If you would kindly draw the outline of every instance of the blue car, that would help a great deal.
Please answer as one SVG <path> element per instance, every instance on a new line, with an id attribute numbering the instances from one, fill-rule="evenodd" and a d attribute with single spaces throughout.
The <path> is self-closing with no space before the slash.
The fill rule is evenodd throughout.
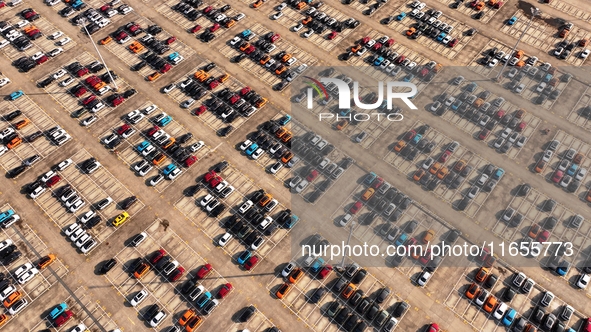
<path id="1" fill-rule="evenodd" d="M 382 110 L 387 108 L 387 102 L 385 99 L 380 106 L 379 105 L 378 109 Z"/>
<path id="2" fill-rule="evenodd" d="M 339 111 L 339 115 L 342 116 L 347 116 L 351 111 L 350 107 L 349 109 L 342 109 Z"/>
<path id="3" fill-rule="evenodd" d="M 54 320 L 68 308 L 67 304 L 64 302 L 63 302 L 58 305 L 49 313 L 49 317 L 53 320 Z"/>
<path id="4" fill-rule="evenodd" d="M 553 77 L 553 75 L 551 74 L 546 74 L 544 78 L 543 79 L 544 82 L 549 82 Z"/>
<path id="5" fill-rule="evenodd" d="M 278 120 L 278 123 L 283 126 L 287 124 L 291 121 L 292 118 L 291 115 L 285 115 L 285 116 Z"/>
<path id="6" fill-rule="evenodd" d="M 366 177 L 364 181 L 365 184 L 369 185 L 377 178 L 377 174 L 374 172 L 370 172 Z"/>
<path id="7" fill-rule="evenodd" d="M 415 75 L 411 74 L 406 75 L 403 79 L 403 81 L 408 82 L 412 81 L 415 77 Z"/>
<path id="8" fill-rule="evenodd" d="M 171 116 L 167 116 L 161 120 L 158 124 L 160 127 L 163 127 L 170 123 L 172 121 L 172 117 Z"/>
<path id="9" fill-rule="evenodd" d="M 83 1 L 79 0 L 75 1 L 72 5 L 72 8 L 75 9 L 80 9 L 84 7 L 85 7 L 85 5 Z"/>
<path id="10" fill-rule="evenodd" d="M 245 250 L 237 259 L 238 264 L 242 265 L 243 264 L 250 258 L 252 254 L 249 250 Z"/>
<path id="11" fill-rule="evenodd" d="M 13 101 L 19 98 L 24 95 L 24 92 L 21 90 L 17 90 L 19 91 L 12 92 L 9 96 L 9 100 Z"/>
<path id="12" fill-rule="evenodd" d="M 416 134 L 413 138 L 410 143 L 415 145 L 419 143 L 419 142 L 422 138 L 422 135 L 420 134 Z"/>
<path id="13" fill-rule="evenodd" d="M 396 20 L 398 21 L 402 21 L 405 17 L 406 19 L 407 14 L 405 12 L 401 12 L 400 14 L 396 16 Z"/>
<path id="14" fill-rule="evenodd" d="M 513 322 L 515 318 L 516 314 L 516 312 L 514 309 L 510 308 L 505 315 L 502 320 L 502 322 L 505 326 L 509 327 Z"/>
<path id="15" fill-rule="evenodd" d="M 476 83 L 472 82 L 466 86 L 466 91 L 470 92 L 474 92 L 478 86 Z"/>
<path id="16" fill-rule="evenodd" d="M 377 58 L 374 62 L 374 66 L 380 66 L 383 61 L 385 60 L 384 57 L 381 56 Z"/>
<path id="17" fill-rule="evenodd" d="M 397 246 L 400 246 L 404 244 L 408 238 L 408 236 L 406 233 L 402 233 L 395 242 L 396 247 Z"/>
<path id="18" fill-rule="evenodd" d="M 139 144 L 136 148 L 138 152 L 142 152 L 144 150 L 149 146 L 152 145 L 147 141 L 143 141 L 143 142 Z"/>
<path id="19" fill-rule="evenodd" d="M 207 292 L 203 294 L 197 299 L 196 304 L 199 308 L 202 308 L 211 298 L 212 297 L 210 292 Z"/>
<path id="20" fill-rule="evenodd" d="M 561 276 L 565 276 L 568 272 L 570 267 L 570 264 L 566 261 L 562 261 L 556 269 L 556 273 Z"/>
<path id="21" fill-rule="evenodd" d="M 245 151 L 246 155 L 251 156 L 258 148 L 258 144 L 256 143 L 252 143 Z"/>
<path id="22" fill-rule="evenodd" d="M 576 173 L 578 169 L 578 165 L 573 163 L 567 171 L 567 175 L 572 176 L 574 176 Z"/>
<path id="23" fill-rule="evenodd" d="M 247 29 L 245 30 L 241 33 L 241 35 L 244 39 L 245 38 L 247 37 L 252 33 L 250 29 Z"/>
<path id="24" fill-rule="evenodd" d="M 445 38 L 447 34 L 445 32 L 441 32 L 437 37 L 437 41 L 441 41 Z"/>
<path id="25" fill-rule="evenodd" d="M 11 209 L 10 209 L 0 214 L 0 223 L 4 222 L 7 219 L 13 215 L 14 215 L 14 211 Z"/>
<path id="26" fill-rule="evenodd" d="M 510 18 L 507 22 L 508 25 L 514 25 L 517 21 L 518 20 L 516 16 L 514 16 Z"/>
<path id="27" fill-rule="evenodd" d="M 284 227 L 288 228 L 289 229 L 293 228 L 297 223 L 299 221 L 299 217 L 296 215 L 292 214 L 292 216 L 285 222 Z"/>
<path id="28" fill-rule="evenodd" d="M 503 176 L 505 173 L 505 172 L 502 168 L 498 168 L 494 174 L 493 172 L 492 178 L 496 180 L 500 180 Z"/>
<path id="29" fill-rule="evenodd" d="M 176 165 L 171 163 L 172 164 L 167 165 L 162 171 L 164 175 L 168 175 L 178 167 Z"/>
<path id="30" fill-rule="evenodd" d="M 458 109 L 462 104 L 463 102 L 459 100 L 456 100 L 451 106 L 452 109 L 454 110 L 458 110 Z"/>
<path id="31" fill-rule="evenodd" d="M 168 60 L 171 61 L 178 57 L 179 55 L 179 53 L 177 52 L 173 52 L 175 53 L 170 53 L 172 54 L 168 55 Z"/>
<path id="32" fill-rule="evenodd" d="M 316 273 L 324 266 L 325 261 L 320 257 L 318 257 L 311 267 L 311 272 L 312 270 L 315 274 Z"/>

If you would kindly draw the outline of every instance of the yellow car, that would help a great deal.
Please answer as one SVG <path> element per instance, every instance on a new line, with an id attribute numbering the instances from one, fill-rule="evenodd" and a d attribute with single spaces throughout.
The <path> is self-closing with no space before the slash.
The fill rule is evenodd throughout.
<path id="1" fill-rule="evenodd" d="M 125 210 L 124 212 L 117 216 L 113 222 L 113 226 L 117 227 L 119 226 L 128 220 L 129 216 L 129 215 Z"/>

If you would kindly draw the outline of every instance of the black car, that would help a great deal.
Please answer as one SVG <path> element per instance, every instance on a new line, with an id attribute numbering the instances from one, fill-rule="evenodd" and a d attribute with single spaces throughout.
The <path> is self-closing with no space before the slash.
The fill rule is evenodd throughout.
<path id="1" fill-rule="evenodd" d="M 146 312 L 144 316 L 145 319 L 147 320 L 151 320 L 160 310 L 160 308 L 158 304 L 153 304 Z"/>
<path id="2" fill-rule="evenodd" d="M 22 165 L 8 171 L 7 174 L 9 178 L 15 178 L 26 170 L 26 166 L 24 165 Z"/>
<path id="3" fill-rule="evenodd" d="M 234 127 L 230 125 L 228 126 L 223 128 L 218 131 L 218 135 L 222 137 L 225 137 L 231 133 L 234 129 Z"/>
<path id="4" fill-rule="evenodd" d="M 350 314 L 350 309 L 346 307 L 343 307 L 336 316 L 335 319 L 335 320 L 337 323 L 342 324 L 347 320 Z"/>
<path id="5" fill-rule="evenodd" d="M 105 274 L 109 272 L 117 263 L 116 259 L 114 258 L 112 258 L 104 263 L 102 266 L 100 270 L 100 273 Z"/>
<path id="6" fill-rule="evenodd" d="M 55 79 L 51 76 L 43 80 L 38 83 L 38 87 L 43 88 L 47 87 L 50 83 L 51 84 Z"/>
<path id="7" fill-rule="evenodd" d="M 101 221 L 102 220 L 100 216 L 98 215 L 96 216 L 95 216 L 86 222 L 85 227 L 85 228 L 90 229 L 99 224 Z"/>
<path id="8" fill-rule="evenodd" d="M 409 308 L 409 304 L 406 302 L 400 302 L 392 314 L 395 317 L 400 317 L 404 315 L 404 314 L 408 309 Z"/>
<path id="9" fill-rule="evenodd" d="M 314 292 L 310 298 L 310 302 L 313 303 L 318 303 L 322 297 L 323 297 L 326 292 L 326 290 L 324 287 L 320 287 Z"/>
<path id="10" fill-rule="evenodd" d="M 125 210 L 132 206 L 136 201 L 137 203 L 137 197 L 135 196 L 131 196 L 125 200 L 119 205 L 121 205 L 121 209 Z"/>
<path id="11" fill-rule="evenodd" d="M 11 254 L 17 249 L 16 245 L 12 244 L 8 246 L 0 251 L 0 259 L 4 259 L 5 258 Z"/>
<path id="12" fill-rule="evenodd" d="M 246 308 L 245 308 L 241 315 L 240 314 L 239 321 L 242 322 L 247 322 L 252 316 L 255 313 L 256 309 L 254 306 L 250 306 Z"/>
<path id="13" fill-rule="evenodd" d="M 127 90 L 123 93 L 123 97 L 126 98 L 128 98 L 132 96 L 137 93 L 137 90 L 133 89 L 129 89 Z"/>
<path id="14" fill-rule="evenodd" d="M 357 284 L 364 280 L 367 275 L 367 271 L 364 269 L 359 269 L 353 278 L 352 281 L 352 283 Z"/>
<path id="15" fill-rule="evenodd" d="M 3 260 L 2 264 L 5 266 L 8 266 L 19 258 L 21 257 L 22 253 L 19 251 L 15 251 Z"/>
<path id="16" fill-rule="evenodd" d="M 381 289 L 381 290 L 378 294 L 375 300 L 378 303 L 383 303 L 388 296 L 389 296 L 391 292 L 390 288 L 386 287 L 385 287 Z"/>

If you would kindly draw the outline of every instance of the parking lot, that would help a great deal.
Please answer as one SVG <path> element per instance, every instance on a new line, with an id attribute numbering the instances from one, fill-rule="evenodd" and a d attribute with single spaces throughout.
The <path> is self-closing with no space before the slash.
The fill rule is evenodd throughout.
<path id="1" fill-rule="evenodd" d="M 70 76 L 67 74 L 59 79 L 54 81 L 49 85 L 44 88 L 45 92 L 49 94 L 57 103 L 61 105 L 69 117 L 79 121 L 82 126 L 82 121 L 89 119 L 89 111 L 81 101 L 90 96 L 95 95 L 91 92 L 87 92 L 77 98 L 68 90 L 78 84 L 85 85 L 85 80 L 86 76 L 74 79 L 74 82 L 62 87 L 61 83 Z M 106 106 L 91 115 L 100 119 L 106 116 L 115 108 L 111 103 L 105 100 L 110 96 L 106 95 L 98 98 Z M 88 51 L 83 53 L 62 67 L 61 69 L 67 69 L 67 65 L 77 62 L 83 65 L 87 65 L 97 61 Z M 121 92 L 126 91 L 131 88 L 128 83 L 124 81 L 120 76 L 114 80 Z M 106 69 L 103 69 L 96 73 L 90 73 L 87 75 L 92 75 L 101 76 L 106 74 Z M 92 122 L 87 126 L 91 126 L 97 122 Z M 88 90 L 92 90 L 92 87 L 88 87 Z M 56 71 L 61 68 L 57 68 Z"/>
<path id="2" fill-rule="evenodd" d="M 206 90 L 209 92 L 198 100 L 194 100 L 191 96 L 185 94 L 180 87 L 168 93 L 168 97 L 178 103 L 180 107 L 201 121 L 217 133 L 221 129 L 230 125 L 235 129 L 239 128 L 247 122 L 254 113 L 247 116 L 234 110 L 235 116 L 230 123 L 229 116 L 225 119 L 219 114 L 215 113 L 206 106 L 211 106 L 205 103 L 209 100 L 227 101 L 229 99 L 219 97 L 217 93 L 227 88 L 232 92 L 237 93 L 243 88 L 249 86 L 230 76 L 225 82 L 221 83 L 215 88 L 211 90 Z M 190 79 L 197 83 L 194 74 L 209 64 L 204 61 L 187 73 L 187 76 L 183 76 L 173 83 L 177 86 Z M 217 67 L 210 70 L 207 74 L 213 78 L 218 78 L 228 72 L 223 68 Z M 207 111 L 199 115 L 195 113 L 197 109 L 202 106 L 206 107 Z M 191 100 L 196 101 L 190 106 L 185 107 L 182 103 Z"/>
<path id="3" fill-rule="evenodd" d="M 589 91 L 589 86 L 587 86 L 584 92 L 582 92 L 580 97 L 575 106 L 571 109 L 566 117 L 567 120 L 591 132 L 591 124 L 589 120 L 590 117 L 583 115 L 583 112 L 586 107 L 591 106 L 591 91 Z"/>
<path id="4" fill-rule="evenodd" d="M 526 66 L 521 69 L 508 65 L 506 70 L 500 77 L 500 81 L 491 81 L 499 84 L 509 90 L 520 95 L 520 96 L 545 109 L 551 109 L 563 91 L 565 91 L 573 75 L 563 73 L 555 68 L 550 69 L 554 74 L 548 73 L 541 68 L 543 64 L 540 60 L 534 72 L 528 71 L 529 67 Z M 510 54 L 512 47 L 501 43 L 495 40 L 491 40 L 473 60 L 468 66 L 468 68 L 485 77 L 492 78 L 496 77 L 502 69 L 504 64 L 500 61 L 492 67 L 482 63 L 488 53 L 495 48 L 503 54 Z M 530 58 L 530 55 L 524 54 L 521 59 Z M 517 87 L 521 87 L 521 92 L 515 92 Z M 558 65 L 558 63 L 554 63 L 553 65 Z"/>
<path id="5" fill-rule="evenodd" d="M 111 313 L 105 311 L 104 306 L 98 301 L 93 299 L 89 292 L 88 287 L 80 286 L 73 291 L 75 298 L 72 296 L 62 299 L 55 299 L 55 305 L 64 302 L 68 305 L 68 309 L 74 313 L 74 318 L 70 319 L 67 323 L 58 329 L 54 327 L 52 320 L 47 316 L 38 322 L 30 330 L 49 329 L 57 331 L 68 331 L 82 322 L 90 331 L 96 331 L 100 329 L 94 321 L 95 318 L 103 328 L 108 331 L 112 331 L 118 328 L 117 324 L 111 319 Z M 49 310 L 51 308 L 45 308 Z"/>
<path id="6" fill-rule="evenodd" d="M 305 64 L 310 67 L 316 64 L 318 59 L 312 55 L 304 51 L 298 47 L 288 42 L 283 37 L 273 44 L 276 45 L 276 49 L 268 54 L 273 58 L 278 54 L 283 51 L 292 55 L 292 56 L 298 60 L 292 65 L 294 68 L 302 64 Z M 254 61 L 250 58 L 246 58 L 238 63 L 241 67 L 252 74 L 260 80 L 272 87 L 281 82 L 281 78 L 273 72 L 264 66 L 260 65 L 259 61 Z M 240 50 L 230 45 L 229 42 L 232 38 L 228 36 L 228 43 L 224 44 L 218 51 L 230 59 L 235 59 L 238 55 L 242 53 Z M 258 36 L 257 39 L 272 31 L 272 30 L 259 23 L 256 23 L 245 27 Z"/>
<path id="7" fill-rule="evenodd" d="M 533 21 L 531 26 L 520 41 L 531 45 L 539 49 L 545 53 L 549 53 L 553 52 L 559 42 L 566 40 L 577 44 L 582 39 L 591 37 L 591 32 L 585 30 L 576 26 L 572 29 L 566 38 L 561 38 L 559 34 L 561 26 L 553 26 L 545 23 L 558 20 L 542 12 L 541 18 Z M 508 25 L 504 21 L 498 30 L 503 33 L 514 36 L 521 35 L 526 28 L 530 19 L 528 16 L 524 15 L 523 11 L 517 10 L 512 17 L 517 17 L 517 22 L 512 25 Z M 556 59 L 556 65 L 560 65 L 579 66 L 583 65 L 586 59 L 578 57 L 579 53 L 586 47 L 577 47 L 572 50 L 572 54 L 566 59 L 562 60 Z"/>
<path id="8" fill-rule="evenodd" d="M 260 189 L 251 178 L 243 174 L 233 166 L 230 166 L 220 174 L 235 190 L 231 195 L 226 198 L 220 200 L 228 208 L 218 216 L 214 218 L 209 215 L 200 205 L 201 200 L 210 192 L 209 186 L 200 190 L 193 196 L 184 196 L 174 203 L 174 207 L 180 211 L 195 226 L 202 230 L 205 235 L 211 239 L 211 244 L 217 246 L 220 238 L 226 231 L 224 229 L 232 214 L 239 215 L 238 208 L 256 191 Z M 256 254 L 259 258 L 259 263 L 289 234 L 290 229 L 279 226 L 273 234 L 264 236 L 264 243 L 256 250 Z M 229 258 L 233 261 L 246 249 L 250 249 L 250 245 L 246 245 L 244 239 L 235 238 L 221 248 Z M 269 215 L 276 219 L 280 212 L 286 209 L 280 201 L 278 205 Z M 255 265 L 251 270 L 247 271 L 243 269 L 241 270 L 251 274 L 256 267 Z M 260 234 L 256 229 L 255 233 Z M 201 181 L 200 177 L 196 181 Z"/>
<path id="9" fill-rule="evenodd" d="M 3 116 L 10 114 L 16 110 L 20 110 L 22 114 L 14 118 L 9 122 L 4 119 L 3 129 L 13 128 L 19 135 L 22 142 L 10 149 L 0 156 L 0 165 L 7 171 L 12 170 L 19 166 L 23 165 L 23 161 L 36 155 L 42 159 L 46 158 L 63 146 L 50 139 L 48 131 L 57 125 L 54 119 L 44 110 L 25 94 L 23 96 L 13 101 L 4 100 L 0 101 L 0 108 L 4 110 Z M 31 122 L 18 130 L 16 124 L 27 119 Z M 32 135 L 37 136 L 40 131 L 43 134 L 38 138 L 31 139 Z M 31 168 L 27 166 L 27 170 Z M 67 141 L 61 144 L 67 143 Z"/>
<path id="10" fill-rule="evenodd" d="M 471 2 L 467 1 L 467 2 L 460 3 L 456 9 L 460 13 L 470 17 L 472 19 L 474 19 L 478 12 L 482 12 L 482 17 L 478 20 L 483 23 L 488 23 L 495 15 L 499 11 L 496 9 L 486 3 L 480 11 L 476 11 L 473 7 L 469 6 Z M 455 0 L 437 0 L 444 4 L 449 8 L 454 3 L 459 2 Z M 504 3 L 507 5 L 507 2 Z"/>
<path id="11" fill-rule="evenodd" d="M 138 319 L 143 320 L 142 316 L 152 304 L 158 304 L 161 310 L 165 311 L 168 316 L 156 331 L 160 331 L 162 327 L 175 325 L 178 316 L 183 314 L 187 308 L 199 309 L 195 303 L 188 298 L 180 290 L 182 285 L 196 279 L 194 276 L 200 267 L 208 262 L 192 248 L 170 227 L 163 228 L 162 219 L 156 219 L 144 232 L 148 235 L 147 239 L 137 247 L 126 246 L 114 257 L 118 263 L 115 268 L 106 274 L 107 278 L 127 303 L 139 292 L 144 289 L 148 291 L 148 297 L 139 305 L 135 307 L 137 311 Z M 134 271 L 131 266 L 139 260 L 146 261 L 156 252 L 160 249 L 164 250 L 171 259 L 178 262 L 185 272 L 181 279 L 174 282 L 169 282 L 165 274 L 152 268 L 153 272 L 149 272 L 140 279 L 136 279 L 133 275 Z M 198 282 L 213 295 L 224 285 L 229 282 L 217 272 L 214 267 L 208 276 Z M 219 300 L 222 307 L 228 298 Z M 205 321 L 210 316 L 200 315 Z M 146 322 L 143 326 L 149 326 Z M 232 297 L 231 293 L 227 296 Z"/>
<path id="12" fill-rule="evenodd" d="M 147 47 L 142 51 L 135 53 L 130 50 L 129 47 L 133 42 L 141 42 L 140 39 L 144 37 L 149 33 L 143 32 L 134 37 L 126 43 L 120 43 L 115 40 L 103 46 L 120 59 L 131 68 L 143 60 L 147 54 L 151 52 Z M 164 59 L 166 59 L 173 53 L 177 52 L 186 61 L 192 57 L 197 52 L 193 49 L 179 40 L 177 40 L 169 44 L 170 50 L 159 56 Z M 139 70 L 132 70 L 142 77 L 146 78 L 153 73 L 154 73 L 156 68 L 153 68 L 149 65 L 148 65 Z M 129 22 L 134 22 L 140 25 L 144 30 L 148 27 L 153 25 L 155 23 L 144 17 L 140 17 L 133 21 L 129 20 Z M 155 36 L 157 40 L 164 41 L 175 35 L 165 30 L 164 30 Z M 173 64 L 172 69 L 166 72 L 173 72 L 177 65 Z M 120 26 L 124 26 L 127 21 L 122 21 Z"/>
<path id="13" fill-rule="evenodd" d="M 314 33 L 309 37 L 306 40 L 314 44 L 325 51 L 329 52 L 342 42 L 346 38 L 354 32 L 359 26 L 352 29 L 346 28 L 339 32 L 333 39 L 329 39 L 328 36 L 333 30 L 329 28 L 321 34 Z M 310 7 L 299 10 L 288 5 L 287 7 L 282 10 L 283 16 L 274 21 L 289 29 L 291 33 L 296 34 L 303 38 L 302 34 L 308 29 L 303 29 L 298 31 L 294 31 L 294 27 L 301 23 L 308 15 L 307 13 Z M 326 4 L 322 6 L 321 11 L 338 22 L 342 22 L 350 18 L 337 9 Z M 275 14 L 275 8 L 278 6 L 268 6 L 263 9 L 267 15 Z M 353 6 L 360 3 L 356 2 L 350 6 Z M 271 10 L 264 10 L 266 9 L 273 9 Z"/>
<path id="14" fill-rule="evenodd" d="M 474 36 L 469 36 L 466 32 L 472 28 L 472 27 L 463 22 L 458 21 L 444 14 L 437 20 L 452 26 L 453 26 L 453 30 L 449 35 L 458 40 L 457 45 L 450 47 L 440 42 L 433 38 L 423 35 L 419 37 L 415 41 L 436 52 L 449 59 L 454 59 L 472 39 Z M 407 17 L 399 21 L 395 19 L 387 25 L 398 34 L 397 38 L 402 38 L 406 37 L 406 33 L 411 26 L 416 27 L 421 21 L 411 16 L 405 16 Z M 403 12 L 407 14 L 412 10 L 407 4 L 404 4 L 391 13 L 391 16 L 396 16 Z"/>
<path id="15" fill-rule="evenodd" d="M 475 89 L 467 89 L 474 83 L 466 81 L 460 85 L 445 84 L 445 90 L 435 101 L 443 104 L 441 108 L 448 108 L 440 117 L 453 124 L 474 138 L 482 142 L 499 153 L 504 154 L 511 159 L 516 159 L 526 144 L 542 122 L 540 118 L 526 111 L 523 115 L 517 112 L 524 109 L 503 100 L 501 106 L 496 106 L 495 101 L 500 97 L 477 85 Z M 434 103 L 426 106 L 427 111 L 441 115 L 433 111 Z M 474 103 L 470 103 L 472 96 L 480 97 Z M 526 124 L 523 129 L 518 128 L 520 123 Z M 509 133 L 516 136 L 511 138 L 506 132 L 508 128 Z M 497 139 L 503 140 L 503 144 L 498 144 Z M 482 136 L 485 130 L 489 131 L 486 136 Z M 485 111 L 485 99 L 488 104 Z M 449 96 L 453 97 L 456 102 L 452 101 Z M 508 145 L 501 149 L 504 144 Z M 518 141 L 523 138 L 523 142 Z"/>
<path id="16" fill-rule="evenodd" d="M 347 303 L 348 301 L 342 298 L 340 290 L 335 290 L 334 286 L 339 277 L 347 278 L 344 273 L 333 272 L 323 279 L 319 277 L 311 270 L 304 265 L 303 258 L 298 254 L 292 258 L 292 262 L 304 269 L 304 276 L 296 283 L 292 284 L 290 291 L 281 299 L 277 299 L 275 294 L 280 287 L 284 282 L 284 278 L 279 273 L 266 287 L 270 296 L 281 302 L 283 306 L 287 308 L 295 315 L 305 323 L 307 327 L 317 331 L 341 331 L 340 324 L 332 317 L 327 316 L 327 311 L 331 304 L 337 302 L 343 307 L 347 307 L 352 311 L 355 306 Z M 373 299 L 377 296 L 378 292 L 386 286 L 383 281 L 380 280 L 375 276 L 369 273 L 362 281 L 355 286 L 364 291 L 365 295 Z M 396 294 L 391 294 L 383 303 L 379 305 L 381 310 L 392 312 L 399 303 L 404 301 Z M 316 303 L 311 303 L 310 298 L 316 290 L 324 287 L 328 293 Z M 362 320 L 366 322 L 369 327 L 373 326 L 372 321 L 362 316 Z M 402 317 L 397 317 L 399 322 L 404 318 L 404 314 Z M 326 260 L 326 264 L 337 263 Z M 348 261 L 347 267 L 354 262 Z"/>
<path id="17" fill-rule="evenodd" d="M 76 47 L 76 42 L 72 41 L 62 46 L 56 45 L 58 40 L 50 39 L 49 36 L 58 31 L 58 29 L 45 18 L 41 17 L 25 27 L 35 26 L 44 35 L 35 40 L 30 40 L 32 47 L 24 51 L 20 51 L 12 45 L 1 48 L 4 55 L 12 61 L 24 56 L 31 56 L 37 52 L 41 52 L 45 54 L 59 47 L 66 51 Z M 0 20 L 5 21 L 12 25 L 14 25 L 23 19 L 20 16 L 9 18 L 10 16 L 5 13 L 4 15 L 0 15 Z M 57 39 L 67 38 L 68 36 L 67 32 Z M 48 61 L 45 65 L 46 66 L 53 61 Z M 63 53 L 63 52 L 57 56 L 60 57 Z M 53 58 L 48 56 L 50 60 Z"/>
<path id="18" fill-rule="evenodd" d="M 78 221 L 77 216 L 67 211 L 61 203 L 60 197 L 62 189 L 67 182 L 83 200 L 87 204 L 78 213 L 79 217 L 89 210 L 91 206 L 108 197 L 112 198 L 114 202 L 96 214 L 101 217 L 101 222 L 93 228 L 86 231 L 98 242 L 94 249 L 122 227 L 113 227 L 110 222 L 123 211 L 120 206 L 134 194 L 120 182 L 103 166 L 91 174 L 82 173 L 78 165 L 92 157 L 86 150 L 82 149 L 70 157 L 75 164 L 58 173 L 63 181 L 59 186 L 43 193 L 34 201 L 55 224 L 57 228 L 64 230 L 72 224 Z M 130 208 L 126 209 L 130 219 L 144 207 L 143 203 L 138 199 Z M 67 236 L 64 236 L 64 240 L 68 241 Z M 75 248 L 73 242 L 71 248 Z M 133 222 L 129 219 L 127 223 Z"/>
<path id="19" fill-rule="evenodd" d="M 153 119 L 163 112 L 158 108 L 153 113 L 146 117 L 136 124 L 128 125 L 136 131 L 133 134 L 124 140 L 113 150 L 121 161 L 123 161 L 136 176 L 143 177 L 147 186 L 153 187 L 160 193 L 184 176 L 188 169 L 197 163 L 205 156 L 211 152 L 210 148 L 206 145 L 191 155 L 197 157 L 197 162 L 187 167 L 176 159 L 171 156 L 169 150 L 163 149 L 162 146 L 153 142 L 157 152 L 163 153 L 166 158 L 157 165 L 149 158 L 138 151 L 138 147 L 143 141 L 151 141 L 146 133 L 156 125 Z M 165 167 L 172 163 L 182 168 L 182 173 L 170 181 L 169 177 L 153 186 L 150 182 L 161 173 Z M 178 122 L 173 119 L 164 129 L 166 133 L 177 140 L 189 131 Z M 122 121 L 99 136 L 102 141 L 114 134 L 127 123 Z M 133 167 L 138 166 L 143 160 L 147 160 L 152 167 L 145 175 L 141 176 Z M 180 147 L 187 148 L 201 140 L 203 136 L 199 137 L 192 137 Z M 154 103 L 148 102 L 137 109 L 143 110 Z"/>
<path id="20" fill-rule="evenodd" d="M 268 331 L 276 325 L 270 319 L 258 308 L 247 323 L 234 323 L 227 331 L 244 331 L 247 326 L 249 331 L 256 332 L 261 332 Z"/>
<path id="21" fill-rule="evenodd" d="M 16 247 L 15 252 L 22 252 L 22 256 L 8 265 L 3 266 L 2 270 L 7 276 L 11 276 L 14 269 L 26 263 L 30 263 L 35 266 L 41 257 L 48 255 L 50 252 L 46 244 L 29 225 L 26 220 L 21 219 L 17 224 L 2 230 L 2 241 L 10 240 Z M 60 279 L 65 277 L 69 271 L 60 258 L 56 258 L 47 268 L 40 270 L 40 273 L 28 282 L 23 285 L 19 285 L 15 279 L 12 284 L 24 295 L 23 297 L 28 303 L 27 308 L 15 315 L 16 316 L 9 315 L 9 321 L 5 324 L 11 324 L 16 327 L 21 324 L 12 322 L 14 320 L 20 321 L 28 317 L 24 314 L 31 305 L 57 283 Z M 14 208 L 9 204 L 4 204 L 0 209 L 3 212 Z M 19 210 L 14 212 L 18 214 Z"/>

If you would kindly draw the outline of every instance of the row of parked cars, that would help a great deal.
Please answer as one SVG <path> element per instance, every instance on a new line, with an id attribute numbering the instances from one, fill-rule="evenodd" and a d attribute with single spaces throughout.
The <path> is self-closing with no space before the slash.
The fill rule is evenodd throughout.
<path id="1" fill-rule="evenodd" d="M 54 327 L 59 328 L 66 324 L 74 315 L 74 314 L 70 309 L 66 302 L 62 302 L 53 308 L 52 309 L 47 317 L 51 322 Z M 88 331 L 86 325 L 83 323 L 79 323 L 70 331 L 75 332 L 81 332 Z"/>
<path id="2" fill-rule="evenodd" d="M 552 182 L 559 184 L 569 192 L 576 192 L 581 185 L 587 173 L 587 169 L 581 166 L 585 157 L 583 153 L 577 153 L 576 149 L 571 148 L 565 152 L 551 177 Z M 533 171 L 537 173 L 542 173 L 549 163 L 556 152 L 561 143 L 557 140 L 553 140 L 548 144 L 546 149 L 533 168 Z M 590 197 L 587 197 L 587 201 L 591 201 Z"/>

